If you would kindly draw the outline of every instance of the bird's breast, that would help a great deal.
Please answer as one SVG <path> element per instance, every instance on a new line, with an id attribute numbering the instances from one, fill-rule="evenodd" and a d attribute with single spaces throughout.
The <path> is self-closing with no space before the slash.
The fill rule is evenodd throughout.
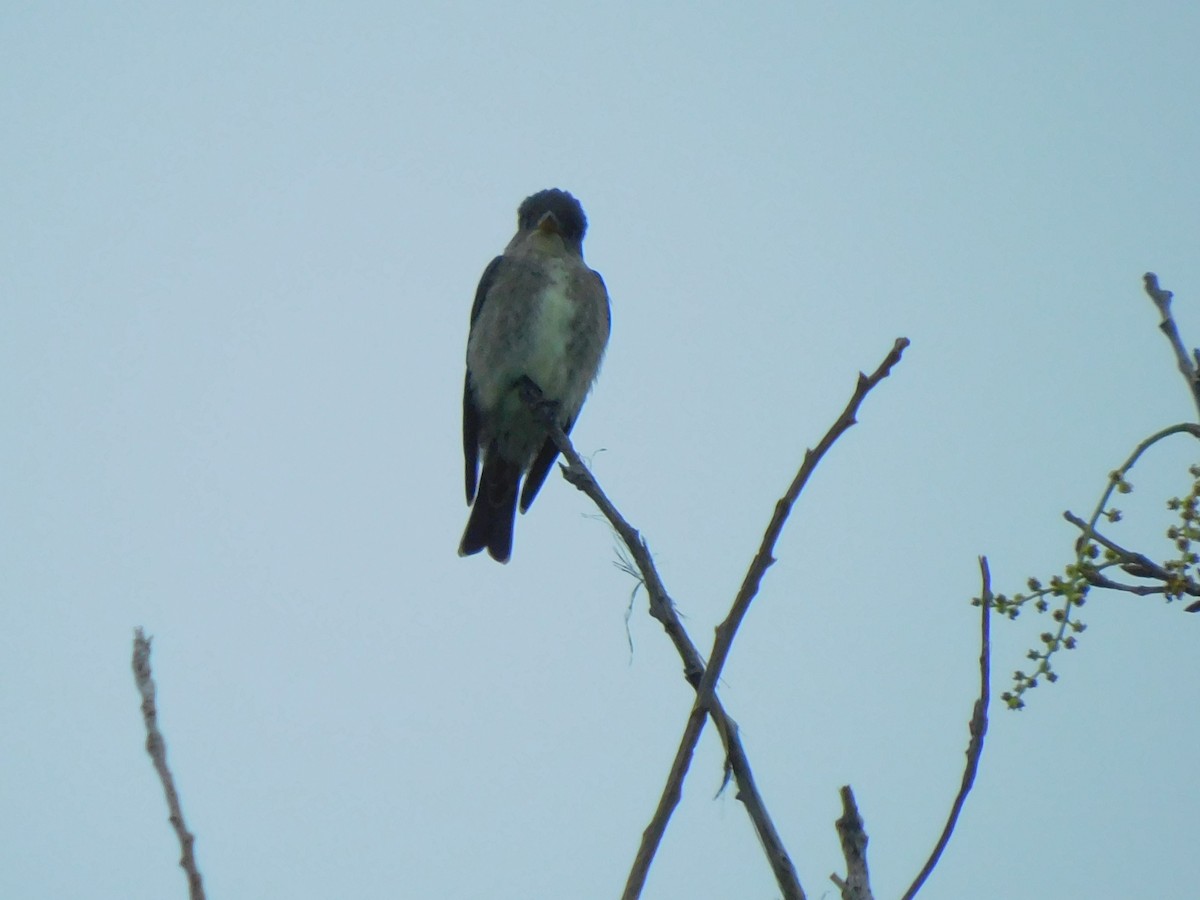
<path id="1" fill-rule="evenodd" d="M 582 402 L 594 372 L 588 373 L 576 358 L 581 323 L 574 271 L 566 261 L 550 258 L 531 263 L 525 259 L 508 267 L 490 291 L 468 343 L 468 366 L 479 407 L 506 417 L 522 407 L 514 385 L 524 376 L 534 381 L 548 400 L 559 402 L 570 417 Z"/>
<path id="2" fill-rule="evenodd" d="M 571 273 L 566 265 L 558 260 L 551 260 L 546 264 L 545 279 L 532 304 L 525 354 L 525 371 L 549 399 L 562 399 L 572 368 L 568 353 L 576 326 L 577 306 L 571 292 Z"/>

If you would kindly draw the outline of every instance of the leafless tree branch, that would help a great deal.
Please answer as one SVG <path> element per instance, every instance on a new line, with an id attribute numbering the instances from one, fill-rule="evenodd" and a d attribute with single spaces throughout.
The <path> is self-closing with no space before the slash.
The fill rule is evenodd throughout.
<path id="1" fill-rule="evenodd" d="M 796 500 L 823 457 L 841 435 L 856 423 L 856 414 L 863 400 L 876 385 L 890 374 L 891 369 L 900 361 L 903 352 L 910 342 L 904 337 L 897 339 L 886 357 L 870 376 L 860 373 L 855 391 L 845 409 L 815 448 L 807 451 L 800 468 L 784 496 L 777 503 L 774 513 L 727 617 L 717 628 L 709 663 L 697 691 L 695 707 L 702 710 L 714 697 L 716 684 L 729 653 L 736 632 L 759 588 L 762 578 L 774 560 L 773 553 L 774 547 Z"/>
<path id="2" fill-rule="evenodd" d="M 903 896 L 903 900 L 911 900 L 921 888 L 937 864 L 953 832 L 965 801 L 973 785 L 978 768 L 988 724 L 988 708 L 990 696 L 990 612 L 993 600 L 989 569 L 986 557 L 980 556 L 979 561 L 982 583 L 981 610 L 980 694 L 974 706 L 973 714 L 969 724 L 970 738 L 966 754 L 966 763 L 960 788 L 952 806 L 948 819 L 939 840 L 922 870 Z"/>
<path id="3" fill-rule="evenodd" d="M 135 630 L 132 660 L 132 667 L 137 687 L 142 699 L 141 707 L 147 733 L 146 749 L 152 760 L 163 787 L 169 810 L 169 820 L 174 829 L 181 848 L 180 866 L 184 869 L 188 883 L 190 900 L 205 900 L 201 877 L 194 855 L 194 837 L 187 829 L 173 777 L 167 765 L 165 739 L 157 724 L 156 688 L 152 675 L 150 663 L 151 641 L 140 627 Z"/>
<path id="4" fill-rule="evenodd" d="M 852 400 L 815 450 L 809 450 L 793 483 L 779 503 L 729 616 L 717 632 L 713 660 L 707 667 L 684 629 L 650 556 L 648 545 L 606 497 L 564 433 L 554 423 L 550 408 L 545 410 L 537 386 L 527 382 L 523 394 L 525 402 L 542 413 L 552 439 L 568 463 L 562 468 L 565 478 L 592 498 L 626 545 L 643 578 L 650 600 L 650 612 L 663 626 L 683 660 L 685 677 L 698 692 L 656 811 L 645 832 L 622 898 L 630 900 L 639 897 L 652 861 L 678 799 L 706 717 L 711 716 L 724 745 L 728 767 L 738 785 L 738 797 L 745 805 L 786 900 L 805 900 L 792 863 L 757 790 L 736 726 L 715 696 L 714 686 L 738 627 L 768 567 L 773 562 L 772 551 L 791 508 L 818 463 L 839 436 L 856 423 L 855 415 L 864 398 L 897 364 L 910 341 L 900 338 L 871 377 L 861 373 Z"/>
<path id="5" fill-rule="evenodd" d="M 523 400 L 536 410 L 544 409 L 543 421 L 552 439 L 567 462 L 562 468 L 565 479 L 592 499 L 627 547 L 647 590 L 650 613 L 663 627 L 683 661 L 685 678 L 695 690 L 704 672 L 703 660 L 683 625 L 655 567 L 648 545 L 638 532 L 624 518 L 605 494 L 566 436 L 555 423 L 549 409 L 542 408 L 540 393 L 532 383 L 525 385 Z M 757 787 L 735 723 L 718 701 L 710 706 L 709 713 L 722 740 L 728 762 L 738 788 L 738 796 L 760 835 L 766 835 L 763 846 L 784 897 L 790 900 L 805 900 L 788 853 L 780 841 Z M 672 787 L 664 792 L 643 837 L 627 880 L 623 898 L 633 900 L 640 896 L 653 859 L 674 809 L 680 800 L 682 783 L 690 764 L 691 752 L 684 756 L 676 755 L 667 784 Z M 688 729 L 695 729 L 697 737 L 706 717 L 702 714 L 689 716 Z"/>
<path id="6" fill-rule="evenodd" d="M 815 449 L 807 452 L 799 472 L 785 496 L 781 499 L 729 616 L 718 630 L 712 662 L 706 667 L 678 619 L 654 566 L 645 542 L 609 502 L 560 430 L 551 426 L 550 435 L 568 462 L 563 475 L 593 499 L 624 541 L 642 573 L 650 598 L 652 615 L 662 623 L 684 661 L 686 677 L 698 694 L 654 816 L 647 827 L 626 887 L 625 900 L 639 897 L 648 870 L 670 817 L 681 796 L 683 783 L 707 715 L 712 715 L 726 751 L 727 764 L 737 784 L 739 798 L 745 804 L 785 898 L 799 900 L 805 897 L 790 859 L 758 793 L 734 722 L 724 711 L 713 689 L 739 624 L 772 560 L 771 552 L 791 508 L 819 461 L 840 435 L 855 423 L 855 415 L 865 396 L 899 361 L 909 341 L 901 337 L 872 376 L 861 374 L 851 402 Z M 529 384 L 525 401 L 536 407 L 540 400 L 535 387 Z M 546 414 L 543 421 L 552 426 L 552 416 Z"/>
<path id="7" fill-rule="evenodd" d="M 1159 311 L 1162 318 L 1159 327 L 1169 340 L 1176 356 L 1178 368 L 1184 378 L 1200 413 L 1200 384 L 1197 363 L 1193 354 L 1189 354 L 1182 340 L 1170 309 L 1173 293 L 1160 287 L 1155 273 L 1148 272 L 1143 276 L 1145 290 Z"/>
<path id="8" fill-rule="evenodd" d="M 807 451 L 801 466 L 787 492 L 777 503 L 774 513 L 729 614 L 716 631 L 713 649 L 697 690 L 697 697 L 681 740 L 663 795 L 665 802 L 680 795 L 682 782 L 702 730 L 706 711 L 718 704 L 715 687 L 738 628 L 757 592 L 763 576 L 773 561 L 773 550 L 793 505 L 819 462 L 841 434 L 855 424 L 857 411 L 867 394 L 887 376 L 900 359 L 909 342 L 906 338 L 898 338 L 881 364 L 870 376 L 860 373 L 856 389 L 846 408 L 815 449 Z M 752 816 L 757 833 L 779 880 L 780 871 L 793 871 L 791 861 L 783 852 L 782 844 L 769 819 L 761 820 Z M 745 792 L 744 784 L 738 779 L 739 797 Z M 729 766 L 734 767 L 734 757 L 728 754 Z"/>
<path id="9" fill-rule="evenodd" d="M 847 876 L 845 880 L 835 872 L 829 877 L 839 889 L 843 900 L 874 900 L 870 887 L 866 855 L 868 838 L 865 832 L 863 820 L 858 810 L 852 788 L 848 785 L 840 789 L 844 815 L 835 822 L 847 868 Z"/>
<path id="10" fill-rule="evenodd" d="M 773 550 L 794 504 L 819 462 L 842 434 L 856 423 L 857 412 L 868 393 L 897 365 L 910 342 L 905 338 L 898 338 L 885 358 L 870 376 L 860 373 L 855 390 L 845 409 L 815 448 L 807 451 L 799 470 L 785 494 L 779 501 L 728 615 L 716 630 L 713 649 L 697 690 L 697 696 L 679 747 L 663 796 L 677 796 L 703 726 L 705 713 L 716 701 L 715 687 L 741 622 L 757 592 L 767 570 L 774 561 Z M 782 846 L 772 822 L 753 820 L 763 847 Z M 777 857 L 768 852 L 769 858 L 778 875 L 782 867 L 792 870 L 791 861 L 785 856 Z M 743 785 L 739 782 L 739 797 Z"/>

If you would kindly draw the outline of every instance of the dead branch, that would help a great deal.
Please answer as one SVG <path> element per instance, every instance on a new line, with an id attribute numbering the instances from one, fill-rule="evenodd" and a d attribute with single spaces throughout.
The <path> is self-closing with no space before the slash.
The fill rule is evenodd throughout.
<path id="1" fill-rule="evenodd" d="M 829 877 L 839 889 L 843 900 L 874 900 L 869 884 L 869 876 L 866 858 L 866 849 L 868 838 L 865 832 L 863 820 L 858 810 L 851 786 L 847 785 L 840 789 L 844 815 L 835 822 L 847 868 L 847 877 L 844 879 L 834 872 Z"/>
<path id="2" fill-rule="evenodd" d="M 900 338 L 871 377 L 861 373 L 852 400 L 815 450 L 809 450 L 789 490 L 779 502 L 731 612 L 717 632 L 713 655 L 707 668 L 683 628 L 653 564 L 646 543 L 609 502 L 550 415 L 542 416 L 558 449 L 568 461 L 563 475 L 592 498 L 624 541 L 641 573 L 650 598 L 651 614 L 662 623 L 684 661 L 685 676 L 698 693 L 656 811 L 645 832 L 623 896 L 630 900 L 639 896 L 653 858 L 670 817 L 681 796 L 683 784 L 706 717 L 711 715 L 725 747 L 727 764 L 737 784 L 739 798 L 745 804 L 785 899 L 803 900 L 804 896 L 790 858 L 758 793 L 746 756 L 737 734 L 737 725 L 725 712 L 713 690 L 736 631 L 773 557 L 771 553 L 791 508 L 821 458 L 843 432 L 855 424 L 855 415 L 865 396 L 898 363 L 909 340 Z M 533 409 L 539 409 L 540 396 L 528 385 L 525 400 Z"/>
<path id="3" fill-rule="evenodd" d="M 1155 273 L 1147 272 L 1143 277 L 1145 291 L 1154 303 L 1162 317 L 1159 327 L 1169 341 L 1175 353 L 1179 371 L 1184 377 L 1197 408 L 1200 413 L 1200 384 L 1195 351 L 1190 355 L 1185 347 L 1170 309 L 1173 293 L 1160 287 Z"/>
<path id="4" fill-rule="evenodd" d="M 683 625 L 657 571 L 647 543 L 619 512 L 603 491 L 568 439 L 541 404 L 540 393 L 533 384 L 525 384 L 522 398 L 534 411 L 541 411 L 550 436 L 567 462 L 562 468 L 564 477 L 594 502 L 627 547 L 647 590 L 650 613 L 663 627 L 683 661 L 685 679 L 695 689 L 699 684 L 705 668 L 703 660 Z M 783 895 L 788 900 L 805 900 L 789 856 L 779 837 L 757 787 L 735 723 L 717 699 L 708 709 L 725 749 L 727 762 L 738 789 L 738 795 L 754 825 Z M 690 765 L 691 749 L 685 754 L 677 754 L 663 794 L 643 835 L 622 896 L 626 900 L 633 900 L 640 896 L 653 859 L 671 816 L 681 797 L 682 783 Z M 705 720 L 705 712 L 690 715 L 686 728 L 697 740 Z M 695 739 L 688 746 L 694 749 Z"/>
<path id="5" fill-rule="evenodd" d="M 884 360 L 870 376 L 860 373 L 854 394 L 842 413 L 815 448 L 808 450 L 800 468 L 784 496 L 777 503 L 774 513 L 727 617 L 717 628 L 709 663 L 697 691 L 696 708 L 702 708 L 713 699 L 716 684 L 728 655 L 737 630 L 758 590 L 763 577 L 774 560 L 773 553 L 774 547 L 795 502 L 820 461 L 840 436 L 856 423 L 857 410 L 869 392 L 887 376 L 900 359 L 909 342 L 907 338 L 898 338 Z"/>
<path id="6" fill-rule="evenodd" d="M 716 630 L 713 649 L 697 690 L 697 696 L 678 749 L 663 795 L 663 801 L 680 796 L 682 782 L 702 730 L 706 711 L 718 703 L 714 689 L 738 628 L 758 590 L 765 572 L 774 561 L 773 549 L 796 500 L 820 461 L 840 436 L 855 423 L 857 411 L 868 393 L 887 376 L 900 359 L 909 342 L 906 338 L 898 338 L 882 362 L 870 376 L 860 373 L 853 396 L 842 413 L 815 448 L 807 451 L 800 468 L 784 496 L 777 503 L 774 513 L 727 617 Z M 768 849 L 768 857 L 779 878 L 780 870 L 792 870 L 791 860 L 783 853 L 782 844 L 770 820 L 760 821 L 752 815 L 757 833 L 765 848 L 779 848 L 778 856 Z M 727 747 L 727 759 L 732 769 L 734 760 Z M 746 789 L 739 778 L 739 799 Z M 802 891 L 794 896 L 803 897 Z"/>
<path id="7" fill-rule="evenodd" d="M 157 724 L 156 688 L 152 675 L 150 663 L 151 639 L 145 636 L 143 629 L 139 627 L 135 631 L 132 664 L 136 685 L 142 698 L 141 708 L 147 733 L 146 747 L 163 787 L 169 810 L 169 820 L 174 829 L 181 848 L 180 866 L 184 869 L 188 883 L 190 900 L 205 900 L 201 877 L 194 855 L 194 836 L 187 829 L 174 779 L 167 765 L 165 739 Z"/>

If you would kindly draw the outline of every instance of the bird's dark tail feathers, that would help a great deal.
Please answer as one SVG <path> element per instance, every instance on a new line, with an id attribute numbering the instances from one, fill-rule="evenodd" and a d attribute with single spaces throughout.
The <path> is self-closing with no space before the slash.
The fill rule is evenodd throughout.
<path id="1" fill-rule="evenodd" d="M 489 452 L 485 459 L 475 500 L 458 552 L 460 556 L 472 555 L 486 548 L 493 559 L 505 564 L 511 556 L 518 484 L 521 474 L 521 468 L 501 458 L 495 452 Z"/>

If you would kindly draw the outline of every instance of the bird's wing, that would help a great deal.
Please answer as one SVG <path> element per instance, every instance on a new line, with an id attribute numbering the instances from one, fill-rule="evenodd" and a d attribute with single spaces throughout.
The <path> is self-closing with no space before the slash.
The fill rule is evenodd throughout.
<path id="1" fill-rule="evenodd" d="M 478 318 L 486 298 L 487 294 L 495 280 L 499 268 L 505 257 L 497 255 L 489 264 L 483 273 L 477 289 L 470 316 L 470 323 L 472 327 Z"/>
<path id="2" fill-rule="evenodd" d="M 464 381 L 463 410 L 463 447 L 464 453 L 466 498 L 468 505 L 473 502 L 477 488 L 479 440 L 481 421 L 480 411 L 475 403 L 469 370 Z M 478 285 L 470 316 L 470 325 L 472 329 L 479 316 L 489 291 L 494 282 L 503 257 L 497 255 L 486 268 Z"/>
<path id="3" fill-rule="evenodd" d="M 466 501 L 469 506 L 475 498 L 478 473 L 478 442 L 480 427 L 480 413 L 474 402 L 469 371 L 465 378 L 463 401 L 463 445 L 465 469 L 465 481 Z"/>
<path id="4" fill-rule="evenodd" d="M 605 324 L 605 342 L 607 343 L 608 336 L 611 332 L 611 305 L 606 286 L 602 277 L 599 273 L 594 270 L 590 270 L 596 281 L 604 298 Z"/>

